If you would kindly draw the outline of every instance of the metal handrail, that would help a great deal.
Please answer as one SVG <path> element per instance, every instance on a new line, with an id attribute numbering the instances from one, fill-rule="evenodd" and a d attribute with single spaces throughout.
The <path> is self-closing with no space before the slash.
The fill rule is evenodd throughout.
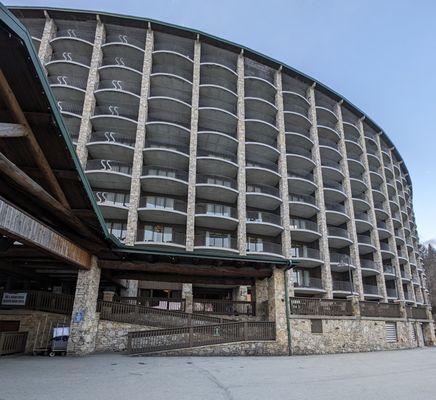
<path id="1" fill-rule="evenodd" d="M 130 197 L 129 193 L 121 193 L 104 191 L 100 191 L 94 190 L 94 195 L 98 204 L 101 205 L 112 205 L 125 207 L 129 207 L 130 201 Z"/>
<path id="2" fill-rule="evenodd" d="M 105 89 L 109 89 L 117 91 L 123 91 L 131 93 L 138 95 L 140 95 L 140 85 L 134 82 L 125 81 L 121 80 L 114 79 L 110 80 L 102 80 L 98 82 L 97 86 L 97 90 Z"/>
<path id="3" fill-rule="evenodd" d="M 196 181 L 197 184 L 207 184 L 220 186 L 228 188 L 235 189 L 237 188 L 237 182 L 233 178 L 225 177 L 227 176 L 211 175 L 203 175 L 197 174 Z"/>
<path id="4" fill-rule="evenodd" d="M 139 60 L 137 61 L 134 60 L 129 58 L 126 58 L 122 56 L 105 56 L 102 60 L 101 66 L 106 66 L 125 67 L 130 68 L 140 72 L 142 71 L 142 64 Z"/>
<path id="5" fill-rule="evenodd" d="M 349 238 L 349 234 L 347 230 L 342 228 L 328 226 L 327 228 L 328 232 L 328 236 L 334 236 L 346 238 L 348 239 Z"/>
<path id="6" fill-rule="evenodd" d="M 142 173 L 143 176 L 158 176 L 171 178 L 178 179 L 183 181 L 188 182 L 188 172 L 176 169 L 159 166 L 143 166 Z"/>
<path id="7" fill-rule="evenodd" d="M 55 85 L 62 86 L 69 86 L 81 89 L 86 89 L 87 84 L 87 80 L 85 79 L 81 79 L 73 77 L 66 75 L 50 75 L 52 76 L 48 76 L 48 80 L 51 86 Z"/>
<path id="8" fill-rule="evenodd" d="M 119 144 L 127 145 L 131 147 L 135 147 L 135 139 L 130 136 L 122 134 L 117 132 L 107 131 L 96 131 L 91 134 L 90 139 L 88 143 L 99 142 L 105 142 Z"/>
<path id="9" fill-rule="evenodd" d="M 314 196 L 301 194 L 290 193 L 288 198 L 290 202 L 301 202 L 314 205 L 316 204 L 316 200 Z"/>
<path id="10" fill-rule="evenodd" d="M 125 163 L 115 160 L 95 159 L 91 159 L 93 160 L 88 160 L 86 166 L 85 170 L 87 171 L 96 170 L 100 170 L 110 172 L 114 172 L 126 174 L 131 176 L 132 171 L 132 167 Z"/>
<path id="11" fill-rule="evenodd" d="M 187 203 L 184 201 L 176 199 L 169 197 L 164 197 L 165 200 L 171 200 L 169 201 L 165 201 L 165 205 L 155 204 L 157 203 L 149 200 L 154 198 L 157 196 L 142 196 L 139 201 L 139 208 L 148 209 L 154 209 L 169 210 L 185 212 L 187 211 Z"/>
<path id="12" fill-rule="evenodd" d="M 318 225 L 314 222 L 309 220 L 292 218 L 290 220 L 290 226 L 291 230 L 296 230 L 300 229 L 313 231 L 315 232 L 319 232 L 318 227 Z"/>
<path id="13" fill-rule="evenodd" d="M 297 247 L 295 248 L 291 248 L 291 257 L 296 258 L 309 258 L 321 260 L 321 254 L 319 250 L 317 249 L 310 248 L 306 247 Z"/>
<path id="14" fill-rule="evenodd" d="M 60 53 L 56 52 L 51 55 L 50 62 L 53 61 L 57 61 L 74 62 L 88 66 L 90 65 L 91 61 L 90 57 L 72 52 L 66 52 L 68 51 Z"/>
<path id="15" fill-rule="evenodd" d="M 246 247 L 246 251 L 249 252 L 255 252 L 272 253 L 280 255 L 282 254 L 282 246 L 281 244 L 263 240 L 260 242 L 251 242 L 247 239 Z"/>
<path id="16" fill-rule="evenodd" d="M 281 220 L 280 216 L 269 212 L 261 211 L 247 211 L 246 216 L 247 222 L 272 223 L 270 224 L 280 225 L 281 227 Z"/>
<path id="17" fill-rule="evenodd" d="M 195 204 L 195 214 L 204 214 L 212 216 L 220 217 L 233 218 L 237 218 L 238 212 L 236 208 L 230 206 L 213 203 L 205 203 L 201 202 Z"/>
<path id="18" fill-rule="evenodd" d="M 267 185 L 259 184 L 247 184 L 246 188 L 246 192 L 249 193 L 257 193 L 268 194 L 277 197 L 279 197 L 279 189 L 275 187 Z"/>

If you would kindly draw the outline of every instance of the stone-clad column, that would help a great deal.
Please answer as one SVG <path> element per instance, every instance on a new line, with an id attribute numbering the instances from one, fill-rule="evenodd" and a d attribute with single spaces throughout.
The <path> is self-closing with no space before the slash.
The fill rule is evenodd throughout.
<path id="1" fill-rule="evenodd" d="M 271 277 L 268 280 L 268 308 L 269 320 L 275 322 L 276 328 L 276 342 L 280 350 L 285 354 L 286 354 L 288 344 L 287 321 L 286 314 L 285 291 L 284 271 L 274 266 Z"/>
<path id="2" fill-rule="evenodd" d="M 400 301 L 404 301 L 404 293 L 402 283 L 400 267 L 398 256 L 396 248 L 395 232 L 393 223 L 392 216 L 393 215 L 389 200 L 389 193 L 387 187 L 387 182 L 385 170 L 385 163 L 381 151 L 377 154 L 381 155 L 380 161 L 383 172 L 383 178 L 382 189 L 384 194 L 386 198 L 385 206 L 388 213 L 388 218 L 386 224 L 387 228 L 391 235 L 388 240 L 390 249 L 394 254 L 393 262 L 396 273 L 396 284 L 398 295 Z M 394 172 L 391 154 L 390 155 L 390 163 Z M 380 138 L 378 138 L 378 144 L 380 148 Z"/>
<path id="3" fill-rule="evenodd" d="M 277 147 L 280 153 L 278 163 L 279 173 L 281 177 L 279 185 L 280 185 L 280 194 L 282 201 L 280 212 L 283 230 L 282 237 L 282 254 L 287 259 L 291 259 L 291 240 L 290 221 L 289 200 L 288 177 L 286 150 L 286 139 L 284 113 L 283 95 L 282 82 L 282 74 L 281 69 L 276 72 L 275 78 L 276 90 L 276 100 L 277 114 L 276 121 L 278 130 Z M 288 270 L 288 292 L 290 297 L 294 296 L 293 274 Z"/>
<path id="4" fill-rule="evenodd" d="M 148 101 L 150 89 L 150 76 L 152 68 L 152 56 L 154 41 L 153 31 L 148 29 L 146 35 L 146 39 L 143 63 L 140 97 L 134 154 L 133 160 L 129 207 L 125 244 L 132 246 L 135 244 L 138 222 L 138 210 L 141 193 L 141 185 L 140 178 L 142 173 L 143 163 L 143 152 L 145 143 L 146 131 L 146 124 L 148 116 Z"/>
<path id="5" fill-rule="evenodd" d="M 383 302 L 387 302 L 387 295 L 383 269 L 383 260 L 381 254 L 380 242 L 379 238 L 376 215 L 374 207 L 374 203 L 372 189 L 372 184 L 370 174 L 369 164 L 367 152 L 364 132 L 363 119 L 359 119 L 358 126 L 360 134 L 361 146 L 363 150 L 363 162 L 365 170 L 364 173 L 364 179 L 368 187 L 367 198 L 370 208 L 368 213 L 369 215 L 369 221 L 373 227 L 371 231 L 371 241 L 377 250 L 374 254 L 374 261 L 378 264 L 379 270 L 379 274 L 376 276 L 379 293 L 383 298 Z"/>
<path id="6" fill-rule="evenodd" d="M 192 283 L 183 283 L 182 286 L 182 297 L 185 301 L 185 312 L 190 313 L 194 312 L 193 311 L 193 287 Z"/>
<path id="7" fill-rule="evenodd" d="M 132 171 L 129 206 L 125 244 L 129 246 L 134 246 L 136 238 L 138 226 L 138 210 L 141 193 L 141 183 L 140 178 L 142 173 L 143 163 L 143 152 L 145 143 L 146 131 L 146 124 L 148 117 L 148 101 L 150 89 L 150 76 L 152 68 L 152 55 L 154 43 L 154 35 L 151 28 L 147 29 L 143 63 L 140 97 L 136 134 Z M 126 289 L 123 288 L 122 295 L 128 297 L 137 297 L 138 293 L 138 280 L 125 280 Z"/>
<path id="8" fill-rule="evenodd" d="M 238 55 L 237 66 L 237 93 L 238 97 L 237 104 L 237 111 L 238 123 L 237 128 L 238 148 L 237 152 L 238 164 L 238 175 L 237 179 L 238 189 L 238 201 L 237 205 L 238 209 L 238 247 L 240 255 L 246 255 L 246 160 L 245 137 L 245 83 L 244 60 L 243 51 Z"/>
<path id="9" fill-rule="evenodd" d="M 90 119 L 94 112 L 96 103 L 94 93 L 99 80 L 99 76 L 98 69 L 102 60 L 102 49 L 101 47 L 105 40 L 105 31 L 104 24 L 98 20 L 97 23 L 93 48 L 89 70 L 87 85 L 85 95 L 81 121 L 78 140 L 76 151 L 82 167 L 85 167 L 88 156 L 88 151 L 86 145 L 89 140 L 92 129 L 92 125 Z"/>
<path id="10" fill-rule="evenodd" d="M 188 187 L 187 210 L 186 245 L 186 251 L 194 251 L 195 233 L 195 217 L 196 195 L 196 175 L 197 153 L 198 125 L 199 103 L 200 64 L 201 58 L 201 44 L 198 36 L 194 46 L 193 78 L 192 85 L 191 127 L 190 134 L 190 145 L 189 149 L 190 153 L 189 157 L 189 174 Z"/>
<path id="11" fill-rule="evenodd" d="M 39 49 L 38 54 L 40 60 L 43 67 L 45 68 L 45 64 L 49 61 L 52 53 L 52 49 L 50 43 L 53 38 L 57 28 L 55 23 L 53 19 L 49 15 L 47 11 L 43 11 L 46 19 Z"/>
<path id="12" fill-rule="evenodd" d="M 71 355 L 85 355 L 93 352 L 95 348 L 95 342 L 99 319 L 96 310 L 101 271 L 97 264 L 97 258 L 93 257 L 92 262 L 92 266 L 90 270 L 78 270 L 76 289 L 72 314 L 72 318 L 70 326 L 70 332 L 67 351 Z"/>
<path id="13" fill-rule="evenodd" d="M 337 125 L 340 136 L 339 145 L 339 150 L 342 157 L 341 164 L 341 168 L 344 175 L 344 179 L 343 184 L 346 195 L 345 206 L 346 212 L 350 219 L 347 223 L 347 230 L 350 234 L 351 238 L 353 242 L 350 246 L 350 252 L 351 264 L 355 266 L 353 273 L 353 281 L 355 290 L 357 291 L 360 299 L 364 301 L 363 285 L 361 271 L 360 258 L 357 235 L 355 220 L 354 208 L 351 184 L 348 164 L 348 160 L 346 147 L 341 105 L 342 101 L 336 105 L 336 114 L 338 119 L 338 123 Z"/>
<path id="14" fill-rule="evenodd" d="M 317 184 L 316 197 L 316 203 L 319 209 L 318 218 L 318 227 L 321 237 L 319 240 L 319 244 L 321 257 L 324 262 L 321 270 L 323 286 L 326 291 L 325 298 L 333 298 L 332 289 L 332 280 L 330 264 L 330 257 L 327 226 L 325 207 L 322 170 L 321 165 L 321 159 L 319 145 L 315 97 L 315 84 L 308 89 L 308 97 L 310 104 L 309 118 L 311 122 L 311 138 L 314 143 L 313 150 L 313 157 L 315 164 L 314 175 L 315 183 Z"/>

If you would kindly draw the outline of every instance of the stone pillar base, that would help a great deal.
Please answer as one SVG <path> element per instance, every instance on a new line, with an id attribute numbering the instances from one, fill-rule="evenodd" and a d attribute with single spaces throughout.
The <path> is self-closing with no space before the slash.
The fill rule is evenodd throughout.
<path id="1" fill-rule="evenodd" d="M 193 313 L 193 287 L 191 283 L 183 283 L 182 286 L 182 297 L 185 301 L 185 312 L 189 313 Z"/>

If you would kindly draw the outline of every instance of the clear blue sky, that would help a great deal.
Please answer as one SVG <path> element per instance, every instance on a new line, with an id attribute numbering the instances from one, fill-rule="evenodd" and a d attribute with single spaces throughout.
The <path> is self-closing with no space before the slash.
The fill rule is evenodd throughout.
<path id="1" fill-rule="evenodd" d="M 414 188 L 414 205 L 421 241 L 436 237 L 436 59 L 436 0 L 271 0 L 266 1 L 252 0 L 134 0 L 112 1 L 57 0 L 31 1 L 17 0 L 4 3 L 18 5 L 39 5 L 98 10 L 147 17 L 201 30 L 246 46 L 284 62 L 317 79 L 346 97 L 370 116 L 385 130 L 401 153 L 411 174 Z"/>

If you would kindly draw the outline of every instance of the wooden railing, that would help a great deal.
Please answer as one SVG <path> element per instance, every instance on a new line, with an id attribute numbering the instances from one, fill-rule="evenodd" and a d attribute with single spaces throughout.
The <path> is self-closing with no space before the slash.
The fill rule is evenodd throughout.
<path id="1" fill-rule="evenodd" d="M 370 302 L 360 301 L 359 303 L 361 316 L 368 317 L 386 317 L 397 318 L 401 317 L 401 313 L 399 304 L 392 303 L 388 303 Z"/>
<path id="2" fill-rule="evenodd" d="M 23 290 L 5 290 L 0 292 L 0 308 L 13 309 L 19 308 L 50 312 L 61 314 L 71 314 L 73 309 L 74 297 L 73 295 L 59 294 L 41 291 Z M 26 300 L 24 305 L 2 305 L 3 293 L 26 293 Z"/>
<path id="3" fill-rule="evenodd" d="M 185 299 L 157 297 L 120 297 L 115 300 L 120 302 L 134 305 L 138 305 L 160 309 L 166 310 L 177 311 L 185 311 Z"/>
<path id="4" fill-rule="evenodd" d="M 351 316 L 352 314 L 351 302 L 346 300 L 336 299 L 305 298 L 300 298 L 294 297 L 290 299 L 290 310 L 291 314 L 302 315 L 311 315 L 334 316 Z"/>
<path id="5" fill-rule="evenodd" d="M 124 303 L 114 302 L 98 301 L 97 309 L 100 313 L 100 318 L 113 321 L 153 326 L 169 328 L 174 327 L 196 326 L 220 323 L 225 322 L 233 322 L 231 320 L 203 315 L 194 314 L 177 311 L 165 310 L 137 305 Z"/>
<path id="6" fill-rule="evenodd" d="M 25 350 L 27 340 L 28 332 L 0 332 L 0 356 L 9 354 L 20 353 L 24 352 Z"/>
<path id="7" fill-rule="evenodd" d="M 235 322 L 229 323 L 167 329 L 162 329 L 149 331 L 129 332 L 127 349 L 130 354 L 149 353 L 158 351 L 197 347 L 200 346 L 245 341 L 258 341 L 275 340 L 275 322 Z"/>
<path id="8" fill-rule="evenodd" d="M 206 314 L 229 315 L 255 315 L 255 302 L 243 301 L 220 300 L 202 299 L 193 299 L 193 313 Z"/>

